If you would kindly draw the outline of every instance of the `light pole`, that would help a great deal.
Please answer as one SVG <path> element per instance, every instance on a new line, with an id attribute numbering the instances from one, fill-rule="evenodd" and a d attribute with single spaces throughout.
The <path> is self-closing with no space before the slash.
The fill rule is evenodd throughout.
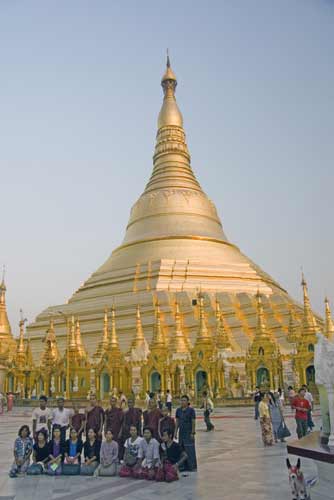
<path id="1" fill-rule="evenodd" d="M 70 338 L 70 334 L 69 321 L 68 316 L 67 316 L 61 311 L 56 311 L 64 318 L 67 329 L 67 335 L 66 340 L 67 344 L 66 357 L 66 398 L 70 400 L 70 358 L 69 354 L 70 350 L 69 348 L 70 344 L 69 340 Z"/>

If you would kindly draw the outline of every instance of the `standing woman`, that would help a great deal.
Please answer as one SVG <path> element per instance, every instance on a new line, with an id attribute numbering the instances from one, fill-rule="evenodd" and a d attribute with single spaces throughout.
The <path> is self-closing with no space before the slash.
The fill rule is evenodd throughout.
<path id="1" fill-rule="evenodd" d="M 9 476 L 13 478 L 18 476 L 16 474 L 22 474 L 26 472 L 29 466 L 30 462 L 30 458 L 32 451 L 33 444 L 32 440 L 30 436 L 30 428 L 26 425 L 24 425 L 19 429 L 18 436 L 15 441 L 14 446 L 14 462 L 10 470 Z"/>
<path id="2" fill-rule="evenodd" d="M 275 442 L 276 443 L 277 443 L 279 438 L 278 435 L 278 431 L 283 422 L 283 416 L 282 409 L 280 403 L 280 398 L 279 393 L 274 393 L 276 394 L 269 393 L 269 409 L 271 421 L 272 423 L 273 435 Z M 281 439 L 282 442 L 284 442 L 284 439 Z"/>
<path id="3" fill-rule="evenodd" d="M 176 411 L 176 418 L 175 439 L 179 433 L 178 440 L 179 444 L 187 455 L 186 470 L 193 471 L 197 470 L 197 463 L 195 445 L 195 422 L 196 416 L 195 411 L 189 404 L 189 397 L 185 394 L 181 399 L 181 406 Z"/>
<path id="4" fill-rule="evenodd" d="M 268 394 L 265 394 L 259 404 L 259 412 L 261 429 L 262 433 L 262 437 L 264 446 L 273 446 L 273 437 L 272 424 L 270 416 L 269 407 L 269 399 Z"/>
<path id="5" fill-rule="evenodd" d="M 81 469 L 80 474 L 83 475 L 93 475 L 95 471 L 99 464 L 100 459 L 100 455 L 101 441 L 97 437 L 96 433 L 93 428 L 88 429 L 86 442 L 84 444 L 84 454 L 85 462 L 81 465 Z"/>

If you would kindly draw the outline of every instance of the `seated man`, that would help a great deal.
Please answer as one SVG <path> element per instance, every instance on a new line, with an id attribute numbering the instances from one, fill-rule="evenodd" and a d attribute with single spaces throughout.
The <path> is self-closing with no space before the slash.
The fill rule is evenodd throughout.
<path id="1" fill-rule="evenodd" d="M 162 443 L 160 447 L 162 454 L 163 468 L 165 476 L 165 481 L 170 482 L 178 479 L 178 473 L 180 466 L 182 469 L 182 465 L 187 459 L 187 454 L 183 450 L 179 444 L 173 440 L 173 432 L 170 430 L 165 430 L 162 435 Z"/>

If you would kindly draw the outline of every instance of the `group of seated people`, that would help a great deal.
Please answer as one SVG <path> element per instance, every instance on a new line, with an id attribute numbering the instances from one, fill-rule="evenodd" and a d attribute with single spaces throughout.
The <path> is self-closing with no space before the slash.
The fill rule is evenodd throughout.
<path id="1" fill-rule="evenodd" d="M 106 427 L 104 431 L 104 439 L 102 439 L 102 433 L 90 426 L 86 426 L 84 432 L 72 425 L 69 426 L 69 438 L 67 439 L 63 428 L 56 424 L 52 426 L 51 439 L 48 441 L 48 431 L 45 427 L 37 430 L 33 420 L 34 441 L 30 435 L 29 425 L 24 425 L 20 428 L 14 444 L 14 460 L 9 474 L 11 478 L 24 474 L 32 475 L 47 474 L 52 476 L 65 475 L 102 476 L 119 476 L 170 482 L 179 479 L 179 471 L 185 467 L 188 457 L 183 447 L 173 439 L 175 426 L 159 429 L 159 438 L 156 434 L 154 428 L 144 424 L 141 437 L 141 426 L 131 424 L 128 429 L 128 436 L 124 442 L 119 441 L 120 432 L 114 437 L 113 429 Z M 45 403 L 44 399 L 41 403 L 41 413 L 45 411 Z M 98 408 L 94 399 L 91 411 Z M 61 409 L 63 401 L 59 401 Z M 81 439 L 85 435 L 85 442 Z"/>

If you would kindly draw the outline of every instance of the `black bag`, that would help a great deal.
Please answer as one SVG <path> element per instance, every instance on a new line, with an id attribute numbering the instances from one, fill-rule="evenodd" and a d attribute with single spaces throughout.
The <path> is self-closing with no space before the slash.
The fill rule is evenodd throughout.
<path id="1" fill-rule="evenodd" d="M 76 475 L 80 475 L 80 465 L 79 463 L 77 464 L 63 464 L 62 467 L 62 474 L 64 475 L 71 476 Z"/>
<path id="2" fill-rule="evenodd" d="M 44 472 L 43 467 L 40 463 L 32 463 L 27 470 L 27 475 L 39 475 L 43 473 Z"/>
<path id="3" fill-rule="evenodd" d="M 277 431 L 277 435 L 278 439 L 284 439 L 291 436 L 291 433 L 283 420 L 280 425 Z"/>

